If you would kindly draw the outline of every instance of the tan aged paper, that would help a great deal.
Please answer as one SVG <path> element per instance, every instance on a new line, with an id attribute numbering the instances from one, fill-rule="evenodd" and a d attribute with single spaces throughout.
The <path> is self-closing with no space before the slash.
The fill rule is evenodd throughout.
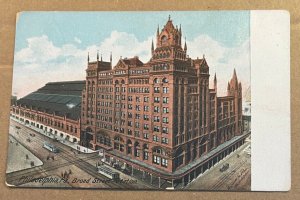
<path id="1" fill-rule="evenodd" d="M 136 11 L 62 11 L 24 11 L 17 13 L 13 53 L 14 60 L 11 64 L 1 61 L 1 77 L 12 73 L 11 84 L 0 86 L 13 89 L 5 91 L 7 98 L 1 117 L 3 124 L 4 143 L 7 147 L 4 167 L 6 190 L 27 191 L 59 191 L 71 197 L 70 189 L 88 189 L 94 199 L 102 191 L 110 195 L 109 190 L 128 191 L 140 190 L 139 194 L 157 191 L 180 191 L 180 195 L 192 191 L 210 195 L 217 191 L 239 192 L 244 191 L 290 191 L 293 186 L 292 166 L 291 119 L 291 78 L 290 33 L 293 17 L 287 10 L 251 10 L 246 10 Z"/>

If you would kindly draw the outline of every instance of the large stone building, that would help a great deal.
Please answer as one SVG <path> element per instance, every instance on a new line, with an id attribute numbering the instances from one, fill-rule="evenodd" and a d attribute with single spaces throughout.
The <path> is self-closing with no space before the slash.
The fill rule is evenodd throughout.
<path id="1" fill-rule="evenodd" d="M 209 89 L 209 67 L 205 57 L 193 59 L 187 55 L 187 45 L 182 43 L 182 32 L 181 27 L 174 26 L 170 18 L 162 29 L 157 28 L 156 46 L 152 43 L 151 50 L 152 56 L 148 62 L 144 63 L 137 57 L 129 58 L 121 58 L 113 68 L 112 57 L 109 62 L 103 61 L 97 53 L 97 61 L 91 62 L 89 56 L 86 71 L 86 84 L 82 94 L 81 119 L 81 143 L 91 148 L 103 151 L 107 162 L 128 165 L 147 173 L 168 180 L 178 180 L 189 181 L 217 162 L 244 142 L 242 128 L 242 87 L 234 70 L 232 78 L 228 83 L 227 96 L 223 97 L 217 97 L 217 79 L 215 74 L 213 88 Z"/>
<path id="2" fill-rule="evenodd" d="M 34 127 L 44 131 L 46 133 L 53 134 L 58 139 L 77 143 L 80 139 L 80 123 L 81 101 L 82 90 L 85 85 L 85 81 L 70 81 L 68 82 L 54 82 L 48 83 L 43 87 L 12 103 L 11 110 L 11 114 L 12 118 L 31 127 Z"/>

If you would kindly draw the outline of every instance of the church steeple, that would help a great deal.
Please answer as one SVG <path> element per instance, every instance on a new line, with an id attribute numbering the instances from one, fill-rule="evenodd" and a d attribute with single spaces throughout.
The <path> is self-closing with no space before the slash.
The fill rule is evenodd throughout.
<path id="1" fill-rule="evenodd" d="M 185 39 L 184 50 L 186 53 L 187 49 L 186 38 Z"/>
<path id="2" fill-rule="evenodd" d="M 153 40 L 152 38 L 151 51 L 152 55 L 154 52 L 154 45 Z"/>
<path id="3" fill-rule="evenodd" d="M 157 33 L 157 43 L 156 47 L 169 46 L 174 46 L 181 47 L 181 27 L 180 25 L 179 29 L 174 26 L 170 16 L 170 14 L 167 22 L 162 29 L 160 33 L 159 31 L 159 27 L 158 26 Z"/>
<path id="4" fill-rule="evenodd" d="M 217 79 L 216 74 L 215 72 L 214 79 L 214 89 L 217 89 Z"/>
<path id="5" fill-rule="evenodd" d="M 97 49 L 97 61 L 99 61 L 99 51 Z"/>
<path id="6" fill-rule="evenodd" d="M 87 61 L 89 64 L 90 58 L 89 57 L 89 53 L 88 51 Z"/>

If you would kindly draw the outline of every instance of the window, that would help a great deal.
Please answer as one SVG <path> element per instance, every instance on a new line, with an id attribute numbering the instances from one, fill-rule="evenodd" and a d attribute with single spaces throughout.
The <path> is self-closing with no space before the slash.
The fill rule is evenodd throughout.
<path id="1" fill-rule="evenodd" d="M 139 111 L 140 111 L 140 105 L 136 105 L 136 110 Z"/>
<path id="2" fill-rule="evenodd" d="M 160 98 L 158 97 L 154 97 L 154 101 L 155 103 L 159 103 L 160 102 Z"/>
<path id="3" fill-rule="evenodd" d="M 167 144 L 168 144 L 168 138 L 166 138 L 162 137 L 162 143 Z"/>
<path id="4" fill-rule="evenodd" d="M 163 78 L 162 82 L 164 83 L 168 83 L 168 79 L 167 78 Z"/>
<path id="5" fill-rule="evenodd" d="M 160 80 L 157 78 L 155 78 L 154 81 L 154 83 L 160 83 Z"/>
<path id="6" fill-rule="evenodd" d="M 159 142 L 159 137 L 155 135 L 153 135 L 153 141 L 158 142 Z"/>
<path id="7" fill-rule="evenodd" d="M 149 111 L 149 106 L 144 106 L 144 111 Z"/>
<path id="8" fill-rule="evenodd" d="M 163 93 L 169 93 L 169 88 L 167 87 L 163 87 Z"/>
<path id="9" fill-rule="evenodd" d="M 144 97 L 144 102 L 149 102 L 149 97 Z"/>
<path id="10" fill-rule="evenodd" d="M 153 163 L 156 164 L 160 164 L 160 159 L 162 159 L 158 156 L 154 155 L 153 158 Z"/>
<path id="11" fill-rule="evenodd" d="M 169 121 L 168 117 L 163 117 L 163 123 L 164 123 L 168 124 L 169 122 Z"/>
<path id="12" fill-rule="evenodd" d="M 128 129 L 127 133 L 129 134 L 127 135 L 132 135 L 132 130 L 130 129 Z"/>
<path id="13" fill-rule="evenodd" d="M 169 102 L 169 98 L 167 97 L 163 97 L 163 103 L 164 103 L 168 104 Z"/>
<path id="14" fill-rule="evenodd" d="M 154 87 L 154 93 L 160 93 L 160 88 L 158 87 Z"/>
<path id="15" fill-rule="evenodd" d="M 135 128 L 139 128 L 140 126 L 139 122 L 135 122 Z"/>
<path id="16" fill-rule="evenodd" d="M 149 125 L 148 124 L 144 124 L 144 128 L 145 130 L 149 130 Z"/>
<path id="17" fill-rule="evenodd" d="M 134 134 L 135 137 L 140 137 L 140 132 L 139 131 L 135 131 Z"/>
<path id="18" fill-rule="evenodd" d="M 159 116 L 154 116 L 154 122 L 159 122 L 160 120 Z"/>
<path id="19" fill-rule="evenodd" d="M 128 96 L 128 101 L 132 101 L 132 96 Z"/>
<path id="20" fill-rule="evenodd" d="M 135 119 L 140 119 L 140 114 L 135 114 Z"/>
<path id="21" fill-rule="evenodd" d="M 149 156 L 149 153 L 146 151 L 144 151 L 143 159 L 146 160 L 148 160 Z"/>
<path id="22" fill-rule="evenodd" d="M 157 132 L 161 131 L 160 130 L 159 126 L 154 126 L 153 129 L 153 131 Z"/>
<path id="23" fill-rule="evenodd" d="M 144 115 L 144 120 L 148 120 L 147 121 L 149 120 L 149 116 L 148 115 Z"/>
<path id="24" fill-rule="evenodd" d="M 144 139 L 149 139 L 149 134 L 148 133 L 144 133 Z"/>
<path id="25" fill-rule="evenodd" d="M 154 112 L 159 113 L 160 111 L 159 107 L 158 106 L 154 106 Z"/>
<path id="26" fill-rule="evenodd" d="M 136 102 L 140 102 L 140 97 L 136 97 Z"/>
<path id="27" fill-rule="evenodd" d="M 162 158 L 161 161 L 162 161 L 161 165 L 165 167 L 169 166 L 168 165 L 168 160 L 164 158 Z"/>
<path id="28" fill-rule="evenodd" d="M 169 111 L 168 107 L 163 107 L 163 113 L 169 113 Z"/>
<path id="29" fill-rule="evenodd" d="M 140 155 L 139 149 L 135 149 L 135 156 L 137 157 L 141 156 Z"/>
<path id="30" fill-rule="evenodd" d="M 163 133 L 168 134 L 168 128 L 167 127 L 163 127 L 162 130 Z"/>

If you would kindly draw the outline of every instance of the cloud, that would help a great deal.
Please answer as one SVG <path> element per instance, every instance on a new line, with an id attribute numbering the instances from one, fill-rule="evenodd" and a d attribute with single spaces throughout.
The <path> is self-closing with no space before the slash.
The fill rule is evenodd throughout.
<path id="1" fill-rule="evenodd" d="M 79 44 L 83 43 L 82 42 L 79 38 L 75 37 L 74 36 L 74 41 Z"/>
<path id="2" fill-rule="evenodd" d="M 27 39 L 27 47 L 22 49 L 15 54 L 13 93 L 17 93 L 19 98 L 31 92 L 36 90 L 44 85 L 48 82 L 58 81 L 79 80 L 84 80 L 87 61 L 87 53 L 89 52 L 91 61 L 96 60 L 97 49 L 102 56 L 104 61 L 109 61 L 110 54 L 112 51 L 113 62 L 113 66 L 117 63 L 120 57 L 129 57 L 138 56 L 144 62 L 148 62 L 151 55 L 151 40 L 156 36 L 150 36 L 145 40 L 139 42 L 135 35 L 124 32 L 112 31 L 110 35 L 97 45 L 92 45 L 82 49 L 75 44 L 66 44 L 62 46 L 55 46 L 51 40 L 45 35 L 40 36 Z M 242 82 L 245 92 L 250 83 L 249 40 L 245 41 L 242 45 L 232 48 L 225 47 L 205 34 L 199 36 L 187 42 L 189 56 L 193 58 L 202 57 L 205 53 L 205 57 L 210 67 L 211 81 L 215 71 L 217 72 L 218 84 L 218 94 L 221 95 L 225 94 L 228 82 L 232 75 L 234 67 L 236 68 L 238 77 Z"/>
<path id="3" fill-rule="evenodd" d="M 198 57 L 201 58 L 205 55 L 205 59 L 210 67 L 210 76 L 211 74 L 210 83 L 211 88 L 213 84 L 213 77 L 215 73 L 217 74 L 218 90 L 218 95 L 220 96 L 226 95 L 227 88 L 227 84 L 230 80 L 233 74 L 233 70 L 236 69 L 237 75 L 240 82 L 241 80 L 243 91 L 245 91 L 250 85 L 250 43 L 249 39 L 243 42 L 240 46 L 232 47 L 233 48 L 226 47 L 220 43 L 214 40 L 210 37 L 206 35 L 199 35 L 199 36 L 187 42 L 188 53 L 190 57 L 194 58 Z"/>

